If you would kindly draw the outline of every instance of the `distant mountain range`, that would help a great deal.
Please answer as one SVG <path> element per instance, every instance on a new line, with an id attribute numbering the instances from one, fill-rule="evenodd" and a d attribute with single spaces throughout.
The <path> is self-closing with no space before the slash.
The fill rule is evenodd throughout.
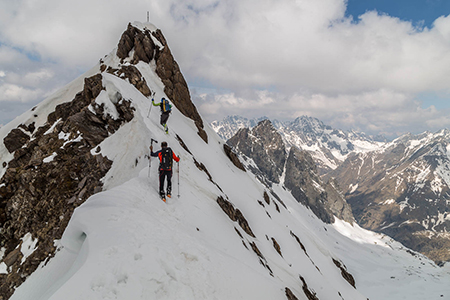
<path id="1" fill-rule="evenodd" d="M 236 134 L 237 131 L 242 128 L 252 128 L 256 126 L 259 122 L 269 118 L 264 117 L 252 119 L 248 119 L 244 117 L 235 115 L 226 117 L 221 121 L 214 121 L 210 124 L 213 129 L 217 132 L 220 137 L 226 141 Z"/>
<path id="2" fill-rule="evenodd" d="M 271 121 L 273 125 L 281 135 L 282 139 L 289 150 L 293 145 L 300 149 L 308 151 L 313 157 L 317 165 L 320 174 L 324 174 L 337 168 L 347 157 L 351 153 L 364 153 L 382 148 L 385 143 L 386 139 L 382 137 L 373 138 L 362 133 L 351 131 L 344 131 L 332 128 L 316 118 L 305 116 L 301 116 L 290 122 L 283 122 L 276 120 Z M 238 116 L 229 116 L 220 121 L 215 121 L 211 123 L 212 128 L 225 140 L 230 139 L 241 128 L 254 128 L 261 120 L 268 119 L 267 117 L 249 119 Z"/>
<path id="3" fill-rule="evenodd" d="M 444 130 L 434 133 L 426 132 L 419 135 L 406 134 L 390 142 L 380 137 L 375 138 L 355 131 L 344 131 L 335 129 L 312 117 L 302 116 L 291 122 L 271 121 L 279 134 L 288 152 L 293 147 L 307 152 L 311 155 L 324 182 L 333 178 L 341 188 L 357 222 L 365 228 L 384 233 L 391 236 L 405 245 L 428 256 L 437 262 L 450 261 L 450 213 L 449 209 L 450 199 L 450 131 Z M 242 152 L 238 136 L 242 136 L 242 127 L 258 128 L 258 120 L 267 118 L 249 120 L 238 116 L 232 116 L 218 122 L 210 124 L 225 140 L 234 133 L 236 134 L 227 142 Z M 283 174 L 285 183 L 289 181 L 287 167 L 282 166 L 278 173 Z"/>

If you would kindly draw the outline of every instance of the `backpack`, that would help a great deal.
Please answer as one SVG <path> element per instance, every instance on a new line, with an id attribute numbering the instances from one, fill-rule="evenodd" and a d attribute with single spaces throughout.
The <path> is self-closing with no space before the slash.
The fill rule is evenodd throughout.
<path id="1" fill-rule="evenodd" d="M 161 150 L 161 156 L 160 169 L 163 170 L 170 170 L 172 169 L 173 159 L 173 153 L 171 149 L 172 148 L 166 147 Z"/>
<path id="2" fill-rule="evenodd" d="M 163 113 L 167 112 L 171 112 L 171 106 L 168 100 L 164 98 L 161 101 L 161 110 Z"/>

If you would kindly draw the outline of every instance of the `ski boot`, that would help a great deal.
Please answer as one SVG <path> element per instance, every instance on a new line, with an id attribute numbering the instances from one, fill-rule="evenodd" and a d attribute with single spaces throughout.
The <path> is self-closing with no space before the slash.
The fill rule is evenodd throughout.
<path id="1" fill-rule="evenodd" d="M 161 200 L 164 202 L 166 202 L 166 198 L 165 194 L 160 194 Z"/>

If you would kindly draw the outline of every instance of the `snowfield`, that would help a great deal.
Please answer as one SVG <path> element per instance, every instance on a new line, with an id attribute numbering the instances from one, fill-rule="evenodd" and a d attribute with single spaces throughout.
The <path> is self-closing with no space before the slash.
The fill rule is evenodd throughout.
<path id="1" fill-rule="evenodd" d="M 399 300 L 450 299 L 450 266 L 440 268 L 426 258 L 405 248 L 388 237 L 376 234 L 339 220 L 331 225 L 324 224 L 308 209 L 300 204 L 281 186 L 273 185 L 273 191 L 281 201 L 249 172 L 244 172 L 235 167 L 224 153 L 223 142 L 207 124 L 208 144 L 199 137 L 194 122 L 184 116 L 174 107 L 168 122 L 169 134 L 165 134 L 159 123 L 159 110 L 151 107 L 151 99 L 146 98 L 128 82 L 113 75 L 103 73 L 103 81 L 107 92 L 100 94 L 99 104 L 104 102 L 108 113 L 115 114 L 113 104 L 115 92 L 119 92 L 126 99 L 131 99 L 136 110 L 134 119 L 100 144 L 101 152 L 114 162 L 104 179 L 104 191 L 93 196 L 76 209 L 61 240 L 55 241 L 58 251 L 55 256 L 44 263 L 14 293 L 12 300 L 131 299 L 220 299 L 287 299 L 286 287 L 299 299 L 306 299 L 305 290 L 322 300 Z M 157 170 L 158 162 L 153 158 L 150 165 L 148 159 L 148 148 L 152 138 L 160 142 L 153 147 L 159 150 L 159 143 L 165 140 L 181 160 L 174 170 L 172 198 L 165 203 L 158 196 Z M 157 100 L 164 96 L 164 87 L 154 71 L 154 66 L 140 62 L 137 66 L 156 95 Z M 235 209 L 239 209 L 255 236 L 248 234 L 238 222 L 232 220 L 216 202 L 219 197 L 229 201 Z M 356 289 L 344 279 L 336 261 L 354 277 Z M 115 68 L 119 63 L 114 50 L 104 61 Z M 49 113 L 56 107 L 47 103 L 42 107 L 38 107 L 40 114 Z M 134 23 L 137 28 L 155 28 L 150 25 Z M 269 196 L 269 204 L 264 199 L 265 191 Z M 180 138 L 189 150 L 181 146 Z M 71 85 L 65 90 L 74 90 Z"/>

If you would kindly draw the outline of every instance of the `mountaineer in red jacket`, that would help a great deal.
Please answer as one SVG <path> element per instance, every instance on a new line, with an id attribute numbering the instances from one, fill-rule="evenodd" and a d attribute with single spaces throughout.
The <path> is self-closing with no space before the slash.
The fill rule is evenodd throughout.
<path id="1" fill-rule="evenodd" d="M 157 151 L 158 152 L 153 152 L 153 146 L 150 146 L 151 153 L 150 155 L 154 157 L 159 157 L 160 162 L 159 169 L 159 181 L 160 185 L 159 187 L 159 191 L 161 198 L 165 203 L 166 199 L 166 194 L 169 198 L 171 197 L 172 181 L 171 183 L 173 160 L 179 163 L 180 158 L 175 155 L 171 148 L 167 146 L 167 142 L 161 142 L 161 150 Z M 167 176 L 167 193 L 164 192 L 164 183 Z"/>

